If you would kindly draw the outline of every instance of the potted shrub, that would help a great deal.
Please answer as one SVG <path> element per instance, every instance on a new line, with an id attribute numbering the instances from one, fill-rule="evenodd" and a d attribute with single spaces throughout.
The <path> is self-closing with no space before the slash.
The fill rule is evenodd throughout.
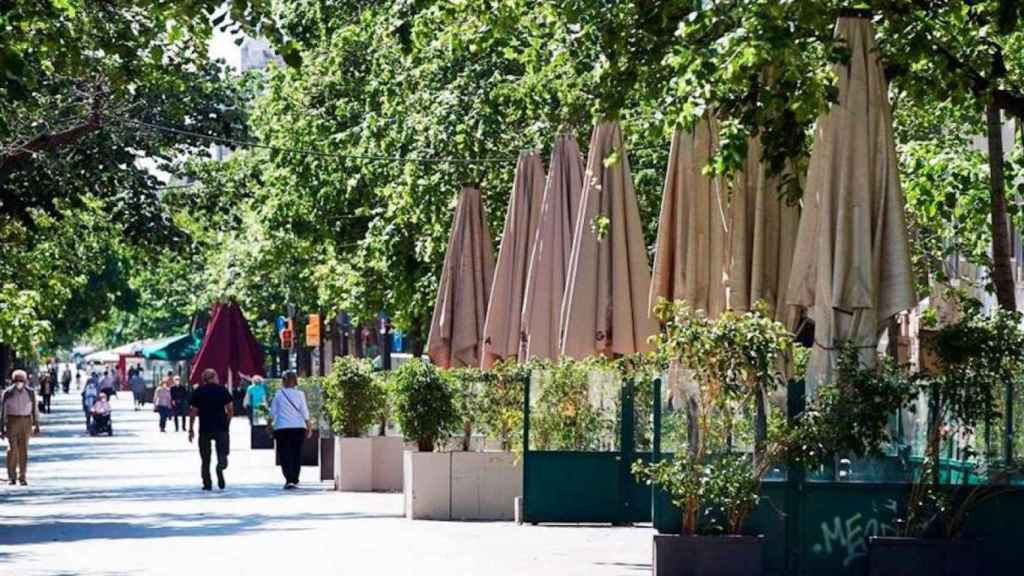
<path id="1" fill-rule="evenodd" d="M 915 572 L 971 575 L 980 573 L 978 542 L 963 538 L 964 529 L 972 511 L 980 504 L 1012 489 L 1006 481 L 1011 471 L 1002 467 L 997 456 L 988 450 L 990 434 L 979 434 L 981 427 L 999 419 L 1002 392 L 1024 365 L 1024 337 L 1019 313 L 998 310 L 985 317 L 976 302 L 961 301 L 963 312 L 956 322 L 940 329 L 930 336 L 927 344 L 934 359 L 932 370 L 921 379 L 921 390 L 929 399 L 929 425 L 924 457 L 910 490 L 905 516 L 897 522 L 898 536 L 871 538 L 868 545 L 868 572 L 872 575 L 904 574 L 911 567 Z M 959 480 L 949 468 L 943 475 L 942 454 L 953 449 L 959 457 Z M 979 451 L 974 445 L 982 441 L 986 445 Z"/>
<path id="2" fill-rule="evenodd" d="M 404 364 L 391 375 L 390 389 L 395 416 L 406 439 L 414 442 L 418 451 L 408 450 L 404 452 L 403 477 L 406 516 L 410 518 L 449 519 L 451 514 L 450 498 L 450 454 L 433 451 L 447 440 L 451 432 L 460 422 L 451 388 L 444 380 L 436 368 L 422 361 L 414 360 Z"/>
<path id="3" fill-rule="evenodd" d="M 367 433 L 385 413 L 385 392 L 369 361 L 352 357 L 339 357 L 334 362 L 331 373 L 324 379 L 323 388 L 324 411 L 335 436 L 333 478 L 339 491 L 396 491 L 401 489 L 402 445 L 401 438 L 371 435 Z"/>
<path id="4" fill-rule="evenodd" d="M 451 390 L 460 423 L 461 437 L 451 439 L 448 444 L 449 450 L 476 451 L 483 449 L 483 438 L 478 437 L 474 438 L 474 433 L 477 429 L 482 391 L 486 386 L 487 372 L 474 368 L 451 368 L 440 372 Z"/>
<path id="5" fill-rule="evenodd" d="M 727 312 L 713 320 L 681 303 L 661 303 L 657 310 L 666 330 L 658 338 L 658 352 L 664 362 L 677 362 L 693 376 L 698 392 L 693 439 L 671 459 L 649 464 L 638 462 L 633 465 L 634 474 L 666 490 L 682 512 L 682 535 L 659 534 L 654 537 L 653 563 L 654 575 L 738 575 L 761 574 L 763 536 L 744 533 L 747 518 L 759 503 L 761 478 L 784 453 L 784 441 L 768 437 L 765 429 L 743 425 L 764 409 L 763 400 L 780 381 L 777 371 L 782 355 L 790 345 L 790 337 L 782 325 L 769 319 L 762 308 L 746 314 Z M 751 452 L 736 450 L 749 439 Z M 742 438 L 748 429 L 753 438 Z"/>

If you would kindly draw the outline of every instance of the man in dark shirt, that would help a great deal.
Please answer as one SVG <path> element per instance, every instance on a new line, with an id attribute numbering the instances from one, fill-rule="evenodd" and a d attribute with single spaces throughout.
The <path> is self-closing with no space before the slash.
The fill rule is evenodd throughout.
<path id="1" fill-rule="evenodd" d="M 189 426 L 189 443 L 193 442 L 195 420 L 198 415 L 200 421 L 199 438 L 199 450 L 201 458 L 201 472 L 204 490 L 212 490 L 212 482 L 209 469 L 211 458 L 211 443 L 216 444 L 217 460 L 216 469 L 219 489 L 225 489 L 225 482 L 223 472 L 228 466 L 229 442 L 229 423 L 234 414 L 232 395 L 218 383 L 217 372 L 211 369 L 205 369 L 201 377 L 201 384 L 193 393 L 190 401 Z"/>

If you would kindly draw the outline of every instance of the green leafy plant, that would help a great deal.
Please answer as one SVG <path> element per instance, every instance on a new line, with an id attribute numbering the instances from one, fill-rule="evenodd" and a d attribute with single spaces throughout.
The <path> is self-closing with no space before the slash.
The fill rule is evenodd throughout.
<path id="1" fill-rule="evenodd" d="M 334 362 L 331 373 L 323 380 L 323 398 L 324 406 L 332 431 L 347 437 L 356 437 L 361 435 L 385 413 L 385 392 L 373 375 L 371 365 L 369 361 L 352 357 L 338 357 Z"/>
<path id="2" fill-rule="evenodd" d="M 606 360 L 597 358 L 579 361 L 566 358 L 557 363 L 542 362 L 535 365 L 534 376 L 537 380 L 539 393 L 531 409 L 531 449 L 546 450 L 566 450 L 589 451 L 606 449 L 614 440 L 615 418 L 610 415 L 617 411 L 618 374 L 608 366 Z M 602 391 L 611 393 L 605 396 Z"/>
<path id="3" fill-rule="evenodd" d="M 913 410 L 919 387 L 919 379 L 896 365 L 889 359 L 883 359 L 874 367 L 863 367 L 858 348 L 852 344 L 840 349 L 835 376 L 832 382 L 820 386 L 815 397 L 809 400 L 806 408 L 787 429 L 790 456 L 804 465 L 813 466 L 830 463 L 836 456 L 885 457 L 885 448 L 894 442 L 891 432 L 890 419 L 899 409 Z"/>
<path id="4" fill-rule="evenodd" d="M 668 460 L 650 464 L 635 462 L 632 471 L 639 477 L 668 491 L 674 503 L 683 510 L 683 533 L 688 534 L 719 529 L 738 534 L 750 513 L 758 503 L 761 478 L 786 451 L 783 439 L 767 438 L 767 426 L 744 426 L 743 422 L 765 414 L 764 398 L 781 380 L 777 373 L 783 353 L 790 347 L 791 337 L 781 324 L 770 319 L 763 305 L 748 313 L 725 312 L 715 320 L 681 302 L 660 302 L 656 310 L 665 327 L 656 344 L 663 362 L 677 362 L 692 375 L 699 389 L 694 423 L 695 441 Z M 736 450 L 747 439 L 754 446 L 751 454 Z M 724 526 L 716 525 L 715 518 L 724 518 Z M 743 438 L 748 429 L 754 438 Z"/>
<path id="5" fill-rule="evenodd" d="M 1024 366 L 1024 334 L 1019 313 L 996 310 L 985 316 L 976 301 L 961 300 L 961 316 L 958 321 L 942 328 L 923 343 L 936 357 L 937 367 L 922 383 L 922 391 L 929 396 L 929 425 L 924 460 L 911 490 L 905 519 L 900 526 L 901 535 L 918 536 L 940 535 L 954 539 L 960 534 L 971 512 L 979 504 L 1002 493 L 1006 486 L 1000 486 L 1013 471 L 986 450 L 978 451 L 973 447 L 980 426 L 999 418 L 999 393 L 1007 388 Z M 943 484 L 941 458 L 944 447 L 950 444 L 954 445 L 962 463 L 959 490 Z M 971 487 L 965 486 L 972 481 L 977 483 Z"/>
<path id="6" fill-rule="evenodd" d="M 523 407 L 525 387 L 529 384 L 531 367 L 511 361 L 502 361 L 485 373 L 488 377 L 479 397 L 479 420 L 488 437 L 498 440 L 503 450 L 510 450 L 521 446 L 521 433 L 523 422 Z"/>
<path id="7" fill-rule="evenodd" d="M 433 451 L 439 442 L 447 438 L 459 422 L 459 416 L 452 391 L 434 366 L 415 360 L 404 364 L 390 376 L 395 415 L 407 440 L 415 440 L 420 451 Z"/>
<path id="8" fill-rule="evenodd" d="M 480 409 L 482 392 L 487 386 L 487 376 L 484 371 L 474 368 L 455 368 L 442 371 L 445 381 L 451 389 L 461 426 L 462 436 L 462 451 L 470 451 L 472 434 L 478 423 L 480 416 Z"/>

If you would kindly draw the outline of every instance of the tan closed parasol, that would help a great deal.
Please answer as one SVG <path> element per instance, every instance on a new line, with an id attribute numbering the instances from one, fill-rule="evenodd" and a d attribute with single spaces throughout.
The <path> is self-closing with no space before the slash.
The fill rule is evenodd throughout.
<path id="1" fill-rule="evenodd" d="M 427 353 L 433 363 L 443 368 L 458 367 L 476 367 L 480 365 L 486 308 L 494 272 L 494 263 L 492 243 L 480 192 L 476 187 L 467 185 L 463 189 L 455 212 L 427 343 Z"/>
<path id="2" fill-rule="evenodd" d="M 674 132 L 663 196 L 650 297 L 652 310 L 659 299 L 683 300 L 714 318 L 727 309 L 746 311 L 763 299 L 778 320 L 786 317 L 786 307 L 783 298 L 791 265 L 799 210 L 778 198 L 778 178 L 769 177 L 761 162 L 761 148 L 757 138 L 750 140 L 744 168 L 726 186 L 721 178 L 707 175 L 704 170 L 717 148 L 716 128 L 714 120 L 703 118 L 691 132 L 678 129 Z"/>
<path id="3" fill-rule="evenodd" d="M 520 356 L 521 361 L 536 358 L 555 360 L 560 355 L 560 320 L 575 227 L 583 186 L 583 167 L 577 143 L 571 135 L 565 134 L 558 137 L 553 148 L 535 240 L 532 249 L 522 313 L 522 329 L 523 345 Z"/>
<path id="4" fill-rule="evenodd" d="M 484 326 L 484 347 L 481 368 L 488 368 L 498 361 L 504 359 L 517 359 L 520 351 L 522 314 L 529 262 L 536 234 L 545 182 L 544 167 L 539 155 L 534 152 L 524 152 L 519 157 L 516 168 L 512 193 L 510 198 Z"/>
<path id="5" fill-rule="evenodd" d="M 862 361 L 872 366 L 879 334 L 890 317 L 915 305 L 907 230 L 904 218 L 904 197 L 900 186 L 886 82 L 869 20 L 845 17 L 837 22 L 836 36 L 846 42 L 851 56 L 848 64 L 835 66 L 839 82 L 838 102 L 818 119 L 805 192 L 793 269 L 787 293 L 788 302 L 807 308 L 815 323 L 815 344 L 806 377 L 809 395 L 821 384 L 829 381 L 836 356 L 836 347 L 847 341 L 861 349 Z"/>
<path id="6" fill-rule="evenodd" d="M 561 351 L 564 356 L 580 358 L 596 355 L 628 354 L 652 350 L 648 338 L 656 333 L 657 325 L 649 313 L 647 300 L 651 278 L 642 228 L 628 160 L 620 128 L 616 122 L 605 122 L 595 128 L 591 140 L 580 210 L 576 223 L 563 309 Z"/>

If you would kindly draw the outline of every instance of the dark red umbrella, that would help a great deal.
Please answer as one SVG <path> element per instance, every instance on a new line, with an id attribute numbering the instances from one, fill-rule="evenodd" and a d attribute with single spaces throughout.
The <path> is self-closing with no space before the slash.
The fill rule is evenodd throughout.
<path id="1" fill-rule="evenodd" d="M 203 371 L 209 368 L 215 370 L 221 383 L 228 383 L 229 377 L 234 386 L 240 383 L 239 373 L 248 376 L 264 374 L 264 355 L 262 349 L 252 334 L 239 306 L 233 302 L 216 304 L 201 347 L 194 361 L 189 379 L 192 384 L 198 384 Z"/>

